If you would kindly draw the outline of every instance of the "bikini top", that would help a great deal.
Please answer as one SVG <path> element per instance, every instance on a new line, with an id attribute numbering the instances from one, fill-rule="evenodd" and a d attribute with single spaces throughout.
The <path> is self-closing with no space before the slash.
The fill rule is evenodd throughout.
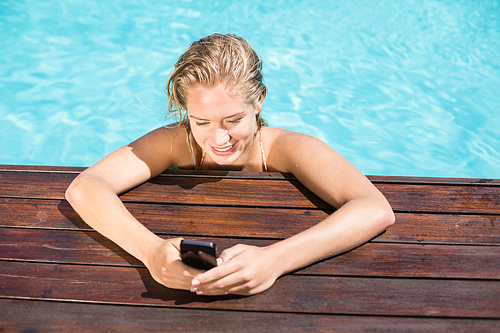
<path id="1" fill-rule="evenodd" d="M 268 170 L 265 156 L 264 147 L 262 141 L 262 137 L 260 134 L 259 138 L 259 142 L 261 150 L 262 160 L 263 164 L 263 168 L 265 172 L 268 172 Z M 198 170 L 201 170 L 205 158 L 206 152 L 204 149 L 203 152 L 202 157 L 198 166 Z"/>

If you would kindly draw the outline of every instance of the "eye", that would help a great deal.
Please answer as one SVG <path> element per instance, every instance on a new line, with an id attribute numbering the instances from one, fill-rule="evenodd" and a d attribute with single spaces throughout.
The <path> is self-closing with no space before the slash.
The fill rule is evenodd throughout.
<path id="1" fill-rule="evenodd" d="M 239 118 L 237 119 L 231 120 L 228 122 L 233 123 L 238 123 L 244 118 Z"/>
<path id="2" fill-rule="evenodd" d="M 196 122 L 196 126 L 203 126 L 208 124 L 208 122 Z"/>

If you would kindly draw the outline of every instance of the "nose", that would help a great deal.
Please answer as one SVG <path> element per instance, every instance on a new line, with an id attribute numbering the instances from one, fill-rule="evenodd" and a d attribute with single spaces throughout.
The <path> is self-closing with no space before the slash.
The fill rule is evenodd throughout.
<path id="1" fill-rule="evenodd" d="M 225 144 L 229 142 L 230 138 L 228 131 L 222 128 L 216 128 L 215 131 L 213 138 L 213 143 L 218 146 L 221 147 L 225 145 Z"/>

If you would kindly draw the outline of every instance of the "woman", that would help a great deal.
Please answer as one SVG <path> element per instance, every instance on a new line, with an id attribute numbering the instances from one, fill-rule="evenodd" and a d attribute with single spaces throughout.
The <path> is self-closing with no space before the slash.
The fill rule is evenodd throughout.
<path id="1" fill-rule="evenodd" d="M 110 154 L 78 176 L 66 190 L 66 197 L 73 207 L 88 224 L 144 263 L 156 281 L 170 288 L 189 290 L 201 295 L 241 294 L 246 296 L 267 290 L 282 275 L 326 258 L 349 250 L 366 242 L 394 223 L 394 215 L 388 202 L 363 174 L 323 142 L 312 137 L 278 128 L 267 127 L 260 116 L 266 94 L 260 58 L 244 39 L 233 35 L 214 34 L 195 42 L 179 59 L 166 84 L 169 112 L 179 114 L 181 121 L 155 130 Z M 172 167 L 187 169 L 227 169 L 251 172 L 272 171 L 291 173 L 303 184 L 337 210 L 322 222 L 296 235 L 266 247 L 257 247 L 240 244 L 223 251 L 218 260 L 218 266 L 205 272 L 188 266 L 181 261 L 179 249 L 181 238 L 162 239 L 147 229 L 129 213 L 117 195 L 140 184 Z"/>

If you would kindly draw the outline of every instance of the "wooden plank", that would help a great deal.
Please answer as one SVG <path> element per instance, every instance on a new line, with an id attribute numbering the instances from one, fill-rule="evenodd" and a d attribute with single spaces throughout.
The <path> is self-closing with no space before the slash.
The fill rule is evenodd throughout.
<path id="1" fill-rule="evenodd" d="M 456 186 L 434 185 L 396 184 L 377 184 L 377 187 L 386 197 L 395 211 L 408 212 L 434 212 L 467 213 L 477 213 L 500 214 L 500 187 L 482 186 Z"/>
<path id="2" fill-rule="evenodd" d="M 414 214 L 396 213 L 396 223 L 392 226 L 382 235 L 377 238 L 377 241 L 386 241 L 402 242 L 428 244 L 466 244 L 500 245 L 500 215 L 478 215 L 440 214 Z"/>
<path id="3" fill-rule="evenodd" d="M 160 233 L 195 235 L 199 234 L 220 235 L 246 237 L 259 237 L 274 238 L 287 237 L 303 230 L 319 222 L 328 216 L 328 212 L 320 210 L 266 208 L 194 206 L 179 205 L 134 203 L 124 203 L 135 217 L 153 231 Z M 70 229 L 91 229 L 81 219 L 65 200 L 53 200 L 10 198 L 0 198 L 0 225 L 15 227 L 55 228 Z M 291 231 L 283 228 L 283 224 L 290 225 Z"/>
<path id="4" fill-rule="evenodd" d="M 300 332 L 308 331 L 319 332 L 335 331 L 344 332 L 379 331 L 384 332 L 417 332 L 427 331 L 449 333 L 492 332 L 500 328 L 500 320 L 476 319 L 454 319 L 362 316 L 335 315 L 274 313 L 235 311 L 206 311 L 194 309 L 188 309 L 149 307 L 136 307 L 112 305 L 6 299 L 0 299 L 0 330 L 7 332 L 30 332 L 35 331 L 58 332 L 81 331 L 84 326 L 86 331 L 142 332 L 158 332 L 171 331 L 194 332 L 253 332 L 257 331 Z"/>
<path id="5" fill-rule="evenodd" d="M 329 209 L 331 207 L 319 199 L 297 181 L 240 180 L 228 179 L 215 180 L 211 178 L 184 178 L 181 184 L 174 177 L 156 177 L 122 196 L 123 201 L 138 201 L 172 203 L 208 204 L 233 206 L 246 205 L 251 206 L 309 208 Z M 386 196 L 395 211 L 408 212 L 434 212 L 477 213 L 500 214 L 500 187 L 482 186 L 411 185 L 403 184 L 387 184 L 383 183 L 375 185 Z"/>
<path id="6" fill-rule="evenodd" d="M 253 332 L 257 331 L 300 332 L 308 331 L 319 332 L 333 331 L 342 332 L 380 331 L 385 332 L 417 332 L 427 331 L 449 333 L 493 332 L 500 329 L 500 321 L 488 319 L 424 318 L 331 315 L 252 312 L 238 311 L 206 311 L 194 309 L 188 309 L 152 307 L 136 307 L 112 305 L 6 299 L 0 299 L 0 330 L 7 332 L 32 332 L 36 331 L 57 332 L 81 331 L 84 327 L 86 331 L 147 332 L 180 331 L 185 332 Z"/>
<path id="7" fill-rule="evenodd" d="M 500 186 L 500 179 L 476 178 L 455 178 L 433 177 L 422 177 L 392 176 L 366 175 L 373 183 L 389 183 L 393 184 L 397 183 L 416 184 L 471 185 L 483 185 Z M 245 173 L 234 171 L 225 171 L 171 170 L 166 170 L 163 175 L 180 177 L 207 176 L 221 178 L 262 178 L 285 179 L 294 179 L 293 175 L 289 174 L 275 173 Z M 72 173 L 77 174 L 85 170 L 85 167 L 72 167 L 50 166 L 22 165 L 0 165 L 0 171 L 23 171 L 60 173 Z"/>
<path id="8" fill-rule="evenodd" d="M 160 176 L 198 178 L 200 177 L 205 178 L 220 178 L 247 179 L 290 179 L 295 180 L 295 177 L 291 174 L 271 172 L 256 172 L 252 173 L 233 171 L 200 170 L 177 170 L 173 169 L 171 170 L 167 170 Z M 70 173 L 76 175 L 87 169 L 84 167 L 70 167 L 48 166 L 15 165 L 0 165 L 0 171 L 32 172 L 45 173 Z"/>
<path id="9" fill-rule="evenodd" d="M 500 281 L 480 280 L 406 279 L 365 278 L 288 275 L 279 279 L 272 288 L 263 293 L 249 297 L 242 297 L 231 295 L 216 297 L 199 296 L 190 292 L 165 288 L 152 280 L 146 269 L 138 268 L 77 265 L 45 264 L 5 261 L 0 266 L 0 298 L 20 298 L 76 301 L 115 304 L 147 305 L 209 309 L 302 313 L 445 317 L 489 318 L 500 319 Z"/>
<path id="10" fill-rule="evenodd" d="M 122 266 L 145 267 L 141 262 L 130 255 L 114 243 L 98 233 L 94 231 L 74 231 L 0 228 L 0 260 L 20 260 L 42 262 L 83 264 L 94 265 L 107 265 Z"/>
<path id="11" fill-rule="evenodd" d="M 0 197 L 16 197 L 39 198 L 43 198 L 64 199 L 65 190 L 77 175 L 72 173 L 64 173 L 21 171 L 10 170 L 8 171 L 0 171 Z"/>
<path id="12" fill-rule="evenodd" d="M 122 195 L 122 200 L 131 202 L 136 201 L 164 203 L 195 204 L 207 205 L 285 207 L 330 209 L 328 205 L 318 198 L 298 182 L 280 179 L 234 179 L 202 177 L 180 177 L 159 176 Z M 486 186 L 420 185 L 380 183 L 376 185 L 388 199 L 395 211 L 402 212 L 436 212 L 490 214 L 500 214 L 500 186 Z M 0 171 L 0 197 L 17 197 L 63 199 L 64 191 L 76 174 L 60 173 Z"/>
<path id="13" fill-rule="evenodd" d="M 419 177 L 397 176 L 381 176 L 367 175 L 367 177 L 372 183 L 405 184 L 418 184 L 463 185 L 500 186 L 500 179 L 474 178 L 455 178 L 433 177 Z M 221 178 L 258 178 L 258 179 L 271 177 L 292 180 L 296 179 L 292 174 L 282 173 L 245 173 L 234 171 L 213 171 L 173 170 L 168 170 L 161 175 L 170 176 L 187 177 L 198 176 L 205 177 L 207 176 Z"/>
<path id="14" fill-rule="evenodd" d="M 133 201 L 167 203 L 225 205 L 272 206 L 280 207 L 311 208 L 319 207 L 328 208 L 331 207 L 315 196 L 297 181 L 271 180 L 234 179 L 190 177 L 184 178 L 159 176 L 120 196 L 123 201 Z M 0 197 L 15 197 L 57 199 L 64 199 L 64 192 L 76 175 L 68 173 L 51 173 L 29 172 L 0 171 Z M 284 196 L 288 200 L 283 200 Z"/>
<path id="15" fill-rule="evenodd" d="M 300 270 L 298 274 L 349 276 L 396 277 L 427 277 L 481 279 L 500 279 L 500 267 L 497 263 L 500 256 L 500 246 L 458 246 L 369 243 L 351 251 Z M 0 228 L 0 259 L 9 260 L 27 260 L 60 263 L 69 263 L 144 267 L 142 263 L 125 252 L 115 244 L 99 234 L 95 232 L 48 230 L 10 229 Z M 220 238 L 209 238 L 218 245 L 219 252 L 239 243 L 258 246 L 265 246 L 274 242 L 267 240 L 256 240 Z"/>
<path id="16" fill-rule="evenodd" d="M 493 186 L 500 186 L 500 179 L 476 178 L 456 178 L 434 177 L 418 177 L 396 176 L 376 176 L 368 175 L 367 178 L 374 183 L 405 184 L 430 184 L 453 185 L 459 186 L 464 185 L 470 185 Z"/>
<path id="17" fill-rule="evenodd" d="M 164 203 L 180 203 L 237 206 L 246 205 L 250 206 L 307 208 L 332 209 L 329 205 L 319 199 L 297 181 L 280 181 L 244 180 L 223 179 L 217 182 L 211 182 L 200 179 L 185 179 L 181 185 L 172 177 L 158 177 L 121 196 L 123 201 L 140 201 Z M 377 184 L 378 189 L 386 196 L 395 211 L 406 212 L 435 212 L 500 214 L 500 188 L 494 187 L 463 187 L 434 185 Z"/>
<path id="18" fill-rule="evenodd" d="M 146 226 L 154 232 L 162 234 L 173 234 L 189 236 L 203 236 L 254 237 L 276 239 L 283 239 L 300 232 L 322 221 L 331 212 L 312 209 L 286 209 L 264 208 L 191 206 L 179 205 L 166 205 L 126 203 L 127 208 Z M 383 234 L 375 239 L 380 242 L 399 242 L 428 244 L 432 243 L 449 244 L 467 244 L 500 245 L 500 215 L 462 215 L 438 214 L 396 213 L 396 223 Z M 66 201 L 16 198 L 0 198 L 0 226 L 36 228 L 51 228 L 77 230 L 82 229 L 90 230 L 89 226 L 83 222 Z"/>
<path id="19" fill-rule="evenodd" d="M 287 207 L 310 209 L 331 209 L 331 206 L 322 201 L 297 181 L 278 181 L 244 180 L 224 179 L 216 181 L 211 178 L 197 178 L 185 179 L 180 185 L 177 179 L 170 177 L 158 177 L 121 196 L 123 201 L 139 201 L 165 203 L 202 204 L 234 206 Z M 500 187 L 466 187 L 431 185 L 377 184 L 378 189 L 386 196 L 395 211 L 410 212 L 477 213 L 500 214 Z"/>
<path id="20" fill-rule="evenodd" d="M 301 270 L 298 274 L 352 276 L 412 278 L 449 278 L 472 279 L 495 279 L 500 280 L 500 267 L 498 263 L 500 256 L 500 246 L 467 246 L 445 245 L 431 245 L 376 243 L 369 243 L 351 251 Z"/>
<path id="21" fill-rule="evenodd" d="M 156 177 L 127 193 L 120 196 L 123 201 L 134 201 L 189 204 L 208 205 L 241 206 L 281 207 L 304 208 L 322 208 L 331 209 L 331 207 L 313 194 L 297 181 L 270 180 L 234 179 L 198 178 L 183 178 L 181 183 L 178 178 L 170 177 Z"/>
<path id="22" fill-rule="evenodd" d="M 66 172 L 78 174 L 87 169 L 83 167 L 78 167 L 56 166 L 51 166 L 29 165 L 0 165 L 0 171 L 17 171 L 24 172 L 28 171 L 33 172 L 49 172 L 64 173 Z"/>

